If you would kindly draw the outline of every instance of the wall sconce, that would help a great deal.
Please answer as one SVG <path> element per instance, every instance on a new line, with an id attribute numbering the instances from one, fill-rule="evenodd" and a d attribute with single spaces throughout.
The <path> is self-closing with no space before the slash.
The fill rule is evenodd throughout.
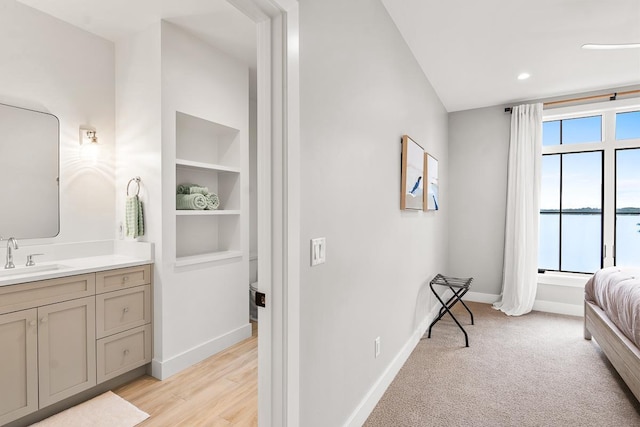
<path id="1" fill-rule="evenodd" d="M 95 163 L 99 156 L 99 146 L 97 134 L 95 127 L 82 125 L 79 128 L 80 157 L 84 159 L 90 160 Z"/>
<path id="2" fill-rule="evenodd" d="M 91 130 L 87 130 L 89 131 L 86 131 L 86 136 L 90 143 L 98 143 L 97 137 L 96 135 L 96 131 Z"/>

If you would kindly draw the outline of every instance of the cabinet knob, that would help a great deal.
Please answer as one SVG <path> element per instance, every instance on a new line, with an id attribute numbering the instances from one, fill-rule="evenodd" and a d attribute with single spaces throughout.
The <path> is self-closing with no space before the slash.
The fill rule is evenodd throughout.
<path id="1" fill-rule="evenodd" d="M 37 325 L 37 322 L 34 320 L 33 320 L 29 322 L 29 324 L 32 328 L 33 327 Z"/>
<path id="2" fill-rule="evenodd" d="M 123 309 L 123 313 L 128 313 L 129 311 L 129 307 L 124 307 Z"/>
<path id="3" fill-rule="evenodd" d="M 124 276 L 122 279 L 122 283 L 125 284 L 128 282 L 129 278 L 128 276 Z"/>
<path id="4" fill-rule="evenodd" d="M 43 317 L 40 319 L 40 323 L 47 323 L 47 317 Z"/>
<path id="5" fill-rule="evenodd" d="M 123 352 L 123 353 L 126 357 L 129 353 L 129 349 L 125 349 Z"/>

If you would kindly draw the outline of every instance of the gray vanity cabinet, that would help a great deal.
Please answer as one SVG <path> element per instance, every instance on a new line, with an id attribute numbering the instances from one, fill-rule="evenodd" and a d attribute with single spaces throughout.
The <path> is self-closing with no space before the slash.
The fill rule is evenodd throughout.
<path id="1" fill-rule="evenodd" d="M 98 383 L 114 378 L 130 370 L 150 362 L 152 355 L 152 336 L 151 319 L 152 315 L 151 300 L 151 269 L 149 265 L 145 265 L 122 269 L 96 273 L 96 311 L 97 351 L 97 379 Z"/>
<path id="2" fill-rule="evenodd" d="M 95 330 L 95 274 L 92 273 L 0 287 L 0 385 L 0 425 L 11 421 L 96 385 Z"/>
<path id="3" fill-rule="evenodd" d="M 38 409 L 37 347 L 37 309 L 30 309 L 6 314 L 0 315 L 0 341 L 1 345 L 0 358 L 0 426 L 28 414 Z"/>
<path id="4" fill-rule="evenodd" d="M 96 381 L 95 332 L 95 297 L 86 297 L 26 310 L 0 315 L 0 341 L 2 345 L 0 356 L 0 425 L 13 420 L 94 386 Z"/>
<path id="5" fill-rule="evenodd" d="M 89 389 L 102 382 L 149 363 L 152 357 L 151 298 L 151 272 L 150 265 L 132 267 L 4 286 L 0 286 L 0 426 Z"/>

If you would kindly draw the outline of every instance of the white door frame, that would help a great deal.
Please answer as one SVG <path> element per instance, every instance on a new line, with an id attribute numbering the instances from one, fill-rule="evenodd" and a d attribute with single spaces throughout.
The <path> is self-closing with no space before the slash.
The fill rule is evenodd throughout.
<path id="1" fill-rule="evenodd" d="M 258 48 L 257 97 L 258 229 L 258 265 L 259 291 L 266 294 L 266 308 L 259 308 L 258 360 L 258 420 L 261 427 L 295 427 L 299 425 L 299 304 L 300 251 L 299 186 L 299 87 L 298 54 L 298 0 L 227 0 L 256 23 Z"/>

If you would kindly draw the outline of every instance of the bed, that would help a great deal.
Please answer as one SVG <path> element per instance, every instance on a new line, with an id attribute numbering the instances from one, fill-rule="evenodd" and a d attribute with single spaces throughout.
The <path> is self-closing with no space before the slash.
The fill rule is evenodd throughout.
<path id="1" fill-rule="evenodd" d="M 587 341 L 594 337 L 604 353 L 623 379 L 636 398 L 640 401 L 640 269 L 627 269 L 616 267 L 609 267 L 597 271 L 589 280 L 585 286 L 585 303 L 584 336 Z"/>

